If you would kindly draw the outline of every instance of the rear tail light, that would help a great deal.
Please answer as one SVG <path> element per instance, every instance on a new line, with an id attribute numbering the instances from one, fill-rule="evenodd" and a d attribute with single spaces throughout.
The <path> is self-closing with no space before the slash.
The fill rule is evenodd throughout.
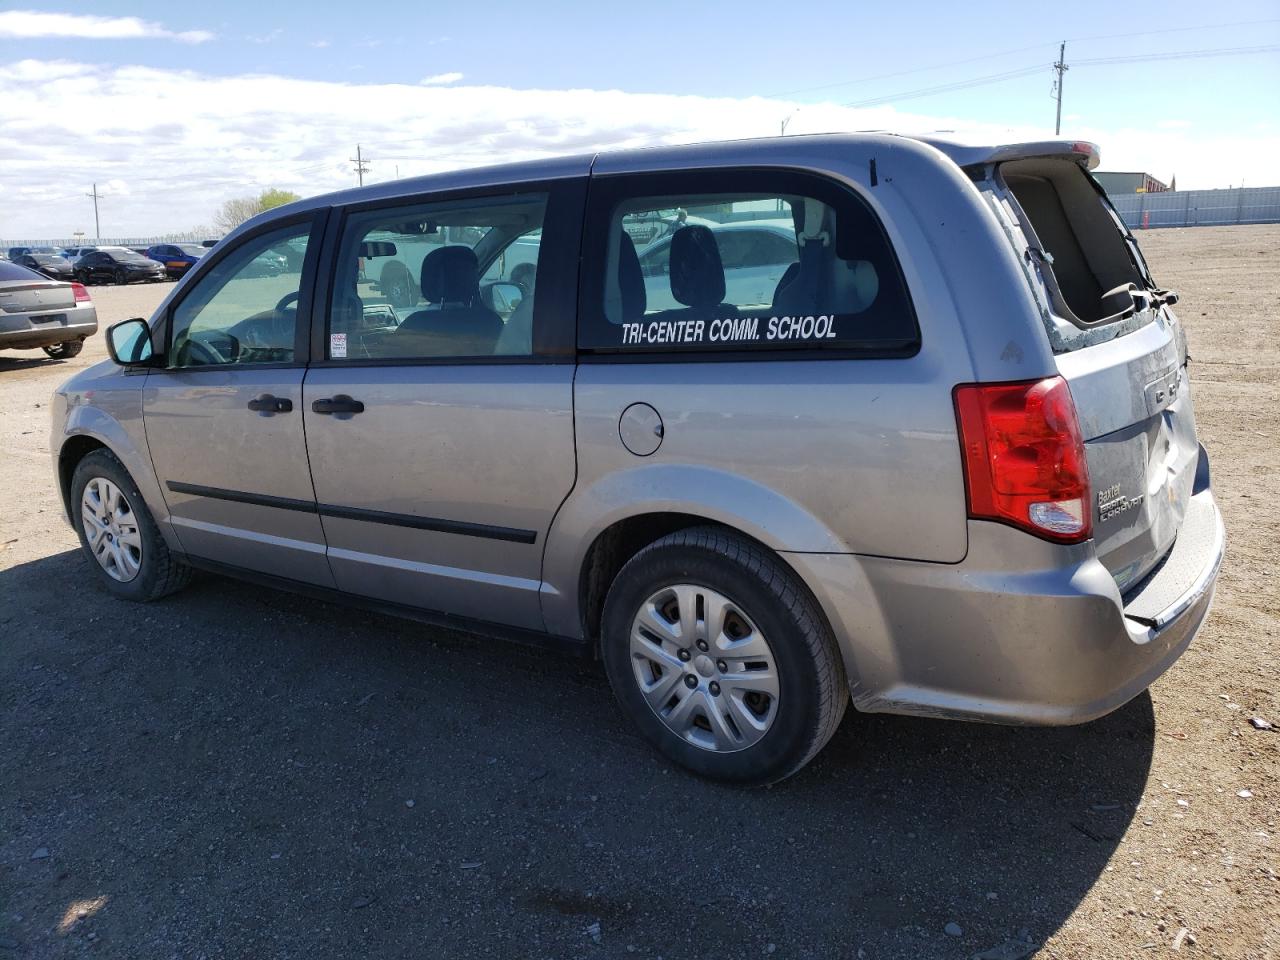
<path id="1" fill-rule="evenodd" d="M 71 285 L 73 291 L 75 302 L 86 302 L 91 301 L 91 297 L 88 291 L 84 285 L 78 282 L 73 282 Z"/>
<path id="2" fill-rule="evenodd" d="M 1092 536 L 1089 479 L 1082 435 L 1068 384 L 1059 376 L 1036 381 L 958 386 L 953 393 L 961 439 L 970 518 L 1000 521 L 1057 543 L 1079 543 Z"/>

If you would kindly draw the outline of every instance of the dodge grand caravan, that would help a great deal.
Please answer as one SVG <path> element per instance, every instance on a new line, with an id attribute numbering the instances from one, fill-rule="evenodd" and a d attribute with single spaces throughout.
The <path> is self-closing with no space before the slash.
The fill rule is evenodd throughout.
<path id="1" fill-rule="evenodd" d="M 975 147 L 886 135 L 831 135 L 648 150 L 506 166 L 389 183 L 298 202 L 248 221 L 192 267 L 149 320 L 127 320 L 108 331 L 112 360 L 83 371 L 58 390 L 53 415 L 54 468 L 66 509 L 100 582 L 114 595 L 146 602 L 175 591 L 197 567 L 443 623 L 598 654 L 628 719 L 669 758 L 709 777 L 760 784 L 796 772 L 826 744 L 847 709 L 1041 725 L 1086 722 L 1131 700 L 1180 657 L 1207 615 L 1225 543 L 1205 449 L 1197 442 L 1176 295 L 1155 283 L 1135 242 L 1090 176 L 1098 150 L 1078 141 Z M 275 277 L 254 269 L 255 259 L 284 243 L 301 254 Z M 415 276 L 392 300 L 377 280 L 395 263 Z"/>

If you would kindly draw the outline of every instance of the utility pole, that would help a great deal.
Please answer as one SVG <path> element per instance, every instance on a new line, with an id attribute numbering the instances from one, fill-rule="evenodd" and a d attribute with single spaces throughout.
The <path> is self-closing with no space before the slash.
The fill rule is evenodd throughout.
<path id="1" fill-rule="evenodd" d="M 355 165 L 359 183 L 359 186 L 363 187 L 363 176 L 369 170 L 368 161 L 363 157 L 361 145 L 357 144 L 357 157 L 349 160 Z"/>
<path id="2" fill-rule="evenodd" d="M 1058 60 L 1053 65 L 1053 69 L 1057 72 L 1056 91 L 1056 104 L 1055 136 L 1060 135 L 1063 88 L 1063 75 L 1069 68 L 1065 61 L 1065 40 L 1060 45 L 1060 52 Z"/>
<path id="3" fill-rule="evenodd" d="M 99 211 L 98 206 L 98 202 L 99 196 L 96 189 L 96 183 L 94 183 L 92 193 L 86 193 L 85 196 L 92 198 L 94 202 L 95 224 L 95 239 L 100 239 Z"/>

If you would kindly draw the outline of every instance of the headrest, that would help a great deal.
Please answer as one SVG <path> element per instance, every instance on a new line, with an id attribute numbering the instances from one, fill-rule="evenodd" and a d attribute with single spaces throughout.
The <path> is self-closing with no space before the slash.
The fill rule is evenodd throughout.
<path id="1" fill-rule="evenodd" d="M 643 317 L 647 306 L 647 299 L 642 270 L 633 240 L 628 233 L 623 232 L 620 239 L 618 273 L 623 322 L 633 322 Z"/>
<path id="2" fill-rule="evenodd" d="M 479 267 L 477 257 L 471 248 L 460 245 L 439 247 L 423 259 L 420 276 L 420 283 L 424 298 L 430 303 L 453 303 L 470 304 L 479 298 Z"/>
<path id="3" fill-rule="evenodd" d="M 672 235 L 669 254 L 670 284 L 673 297 L 684 305 L 697 308 L 710 308 L 722 303 L 726 291 L 723 265 L 715 236 L 709 228 L 703 225 L 685 225 Z"/>

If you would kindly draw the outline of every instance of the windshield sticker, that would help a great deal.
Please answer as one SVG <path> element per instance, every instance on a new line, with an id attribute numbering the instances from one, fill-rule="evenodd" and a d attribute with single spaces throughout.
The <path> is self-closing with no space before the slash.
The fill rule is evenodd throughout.
<path id="1" fill-rule="evenodd" d="M 804 316 L 742 317 L 720 318 L 712 320 L 658 320 L 624 323 L 620 325 L 622 346 L 680 344 L 719 344 L 822 341 L 836 338 L 835 317 L 831 315 Z"/>
<path id="2" fill-rule="evenodd" d="M 330 359 L 339 359 L 347 357 L 347 333 L 333 333 L 330 337 Z"/>

